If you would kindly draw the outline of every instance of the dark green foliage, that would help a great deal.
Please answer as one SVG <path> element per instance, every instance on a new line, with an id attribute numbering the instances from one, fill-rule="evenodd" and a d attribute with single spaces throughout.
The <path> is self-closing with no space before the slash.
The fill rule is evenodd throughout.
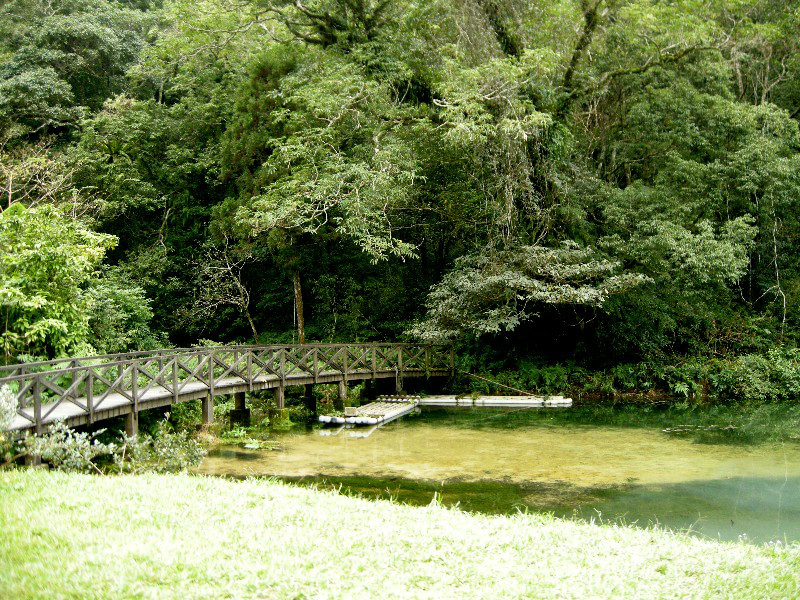
<path id="1" fill-rule="evenodd" d="M 223 1 L 111 2 L 104 0 L 14 0 L 0 8 L 0 205 L 54 206 L 72 222 L 65 230 L 98 230 L 119 240 L 104 260 L 63 281 L 81 315 L 54 321 L 31 318 L 6 332 L 7 352 L 50 355 L 76 350 L 90 333 L 97 351 L 196 342 L 199 338 L 270 342 L 395 339 L 404 335 L 457 340 L 466 365 L 503 373 L 508 382 L 547 392 L 575 386 L 610 397 L 624 391 L 657 389 L 684 398 L 791 400 L 800 295 L 800 85 L 797 6 L 759 0 L 667 3 L 491 0 L 260 2 L 233 6 Z M 39 334 L 39 322 L 52 325 L 50 334 Z M 2 309 L 19 310 L 9 295 Z"/>
<path id="2" fill-rule="evenodd" d="M 479 393 L 493 393 L 507 391 L 503 386 L 540 394 L 570 394 L 584 401 L 600 398 L 616 402 L 641 401 L 667 405 L 682 401 L 701 406 L 711 403 L 744 403 L 755 407 L 764 403 L 785 402 L 794 403 L 800 394 L 800 355 L 796 348 L 775 348 L 762 353 L 742 354 L 733 358 L 683 358 L 674 356 L 661 361 L 647 361 L 631 363 L 620 363 L 604 369 L 592 369 L 570 361 L 556 365 L 524 359 L 499 360 L 486 357 L 480 362 L 462 366 L 465 370 L 482 375 L 500 385 L 476 379 L 463 378 L 459 384 Z"/>
<path id="3" fill-rule="evenodd" d="M 107 97 L 124 89 L 126 69 L 136 60 L 151 22 L 144 13 L 102 0 L 60 0 L 45 3 L 34 0 L 18 0 L 6 4 L 0 12 L 4 24 L 0 28 L 0 34 L 6 34 L 3 50 L 7 53 L 5 59 L 0 61 L 0 129 L 15 124 L 23 125 L 34 131 L 59 129 L 76 123 L 84 108 L 98 109 Z"/>
<path id="4" fill-rule="evenodd" d="M 146 297 L 144 289 L 128 281 L 118 270 L 105 273 L 103 277 L 94 281 L 87 291 L 92 301 L 92 308 L 90 322 L 94 347 L 102 353 L 110 353 L 158 348 L 163 346 L 166 341 L 150 330 L 150 325 L 153 315 L 150 299 Z"/>

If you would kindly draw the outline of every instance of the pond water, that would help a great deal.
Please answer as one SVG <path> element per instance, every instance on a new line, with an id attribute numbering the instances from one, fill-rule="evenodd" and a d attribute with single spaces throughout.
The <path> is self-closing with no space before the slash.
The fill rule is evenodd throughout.
<path id="1" fill-rule="evenodd" d="M 331 436 L 316 430 L 279 435 L 280 450 L 248 450 L 224 446 L 210 453 L 198 470 L 202 473 L 232 477 L 271 476 L 306 484 L 341 487 L 346 492 L 416 504 L 429 504 L 434 496 L 447 505 L 459 505 L 462 509 L 490 513 L 510 513 L 519 510 L 552 512 L 557 515 L 599 521 L 619 521 L 642 526 L 656 524 L 714 539 L 787 542 L 800 541 L 800 444 L 740 445 L 700 444 L 666 435 L 658 429 L 598 426 L 519 424 L 512 429 L 485 427 L 485 419 L 453 412 L 450 416 L 407 418 L 379 429 L 366 438 L 351 437 L 348 429 Z"/>

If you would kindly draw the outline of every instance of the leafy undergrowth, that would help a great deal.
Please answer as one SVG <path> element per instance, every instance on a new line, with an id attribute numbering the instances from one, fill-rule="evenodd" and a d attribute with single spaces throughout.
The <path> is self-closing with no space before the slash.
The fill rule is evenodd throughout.
<path id="1" fill-rule="evenodd" d="M 492 518 L 435 506 L 419 508 L 367 500 L 261 480 L 237 482 L 186 475 L 155 475 L 103 477 L 40 471 L 17 471 L 0 474 L 0 596 L 19 598 L 150 597 L 169 598 L 409 597 L 413 598 L 526 597 L 551 598 L 620 597 L 798 597 L 800 593 L 800 547 L 779 548 L 711 542 L 662 531 L 572 522 L 534 514 Z"/>

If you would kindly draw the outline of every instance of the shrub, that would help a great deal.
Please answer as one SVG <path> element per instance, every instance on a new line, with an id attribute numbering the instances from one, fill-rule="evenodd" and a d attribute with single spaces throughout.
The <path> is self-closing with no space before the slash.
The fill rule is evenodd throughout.
<path id="1" fill-rule="evenodd" d="M 0 432 L 6 431 L 16 415 L 16 410 L 17 408 L 15 395 L 7 385 L 2 385 L 0 388 Z"/>
<path id="2" fill-rule="evenodd" d="M 188 432 L 175 432 L 165 418 L 157 424 L 155 434 L 129 437 L 123 433 L 120 443 L 103 443 L 97 438 L 106 430 L 101 430 L 92 434 L 75 431 L 62 422 L 55 423 L 46 434 L 27 437 L 22 443 L 25 454 L 39 456 L 54 469 L 73 472 L 109 472 L 131 473 L 152 472 L 165 473 L 178 472 L 198 464 L 205 455 L 205 450 L 199 442 L 191 438 Z"/>
<path id="3" fill-rule="evenodd" d="M 198 441 L 190 437 L 189 433 L 185 431 L 175 431 L 166 419 L 159 422 L 154 436 L 139 436 L 129 437 L 123 433 L 123 441 L 120 451 L 114 453 L 114 465 L 119 472 L 139 473 L 144 472 L 169 473 L 179 472 L 200 463 L 207 452 Z"/>
<path id="4" fill-rule="evenodd" d="M 46 434 L 27 437 L 22 444 L 27 454 L 39 456 L 54 469 L 75 472 L 102 472 L 94 461 L 99 457 L 113 454 L 116 449 L 116 445 L 101 443 L 97 438 L 104 430 L 92 434 L 74 431 L 62 422 L 56 422 Z"/>
<path id="5" fill-rule="evenodd" d="M 711 376 L 712 384 L 719 396 L 725 398 L 759 402 L 772 401 L 793 401 L 800 395 L 800 351 L 795 348 L 775 348 L 764 354 L 747 354 L 732 360 L 719 363 Z"/>

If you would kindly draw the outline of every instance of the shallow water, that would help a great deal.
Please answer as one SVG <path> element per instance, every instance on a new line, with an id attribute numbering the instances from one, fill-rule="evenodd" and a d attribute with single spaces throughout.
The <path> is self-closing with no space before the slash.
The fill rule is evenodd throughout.
<path id="1" fill-rule="evenodd" d="M 318 431 L 285 434 L 279 438 L 282 450 L 250 450 L 223 448 L 209 454 L 199 469 L 201 473 L 230 476 L 275 476 L 294 481 L 340 486 L 346 491 L 425 505 L 435 496 L 447 505 L 458 504 L 464 509 L 492 513 L 537 510 L 604 521 L 618 520 L 645 526 L 655 523 L 717 539 L 748 539 L 755 542 L 800 541 L 800 444 L 743 446 L 698 444 L 651 429 L 571 426 L 549 427 L 535 424 L 508 429 L 483 428 L 466 423 L 430 421 L 424 416 L 387 425 L 366 438 L 351 438 L 347 429 L 335 436 L 321 435 Z"/>

